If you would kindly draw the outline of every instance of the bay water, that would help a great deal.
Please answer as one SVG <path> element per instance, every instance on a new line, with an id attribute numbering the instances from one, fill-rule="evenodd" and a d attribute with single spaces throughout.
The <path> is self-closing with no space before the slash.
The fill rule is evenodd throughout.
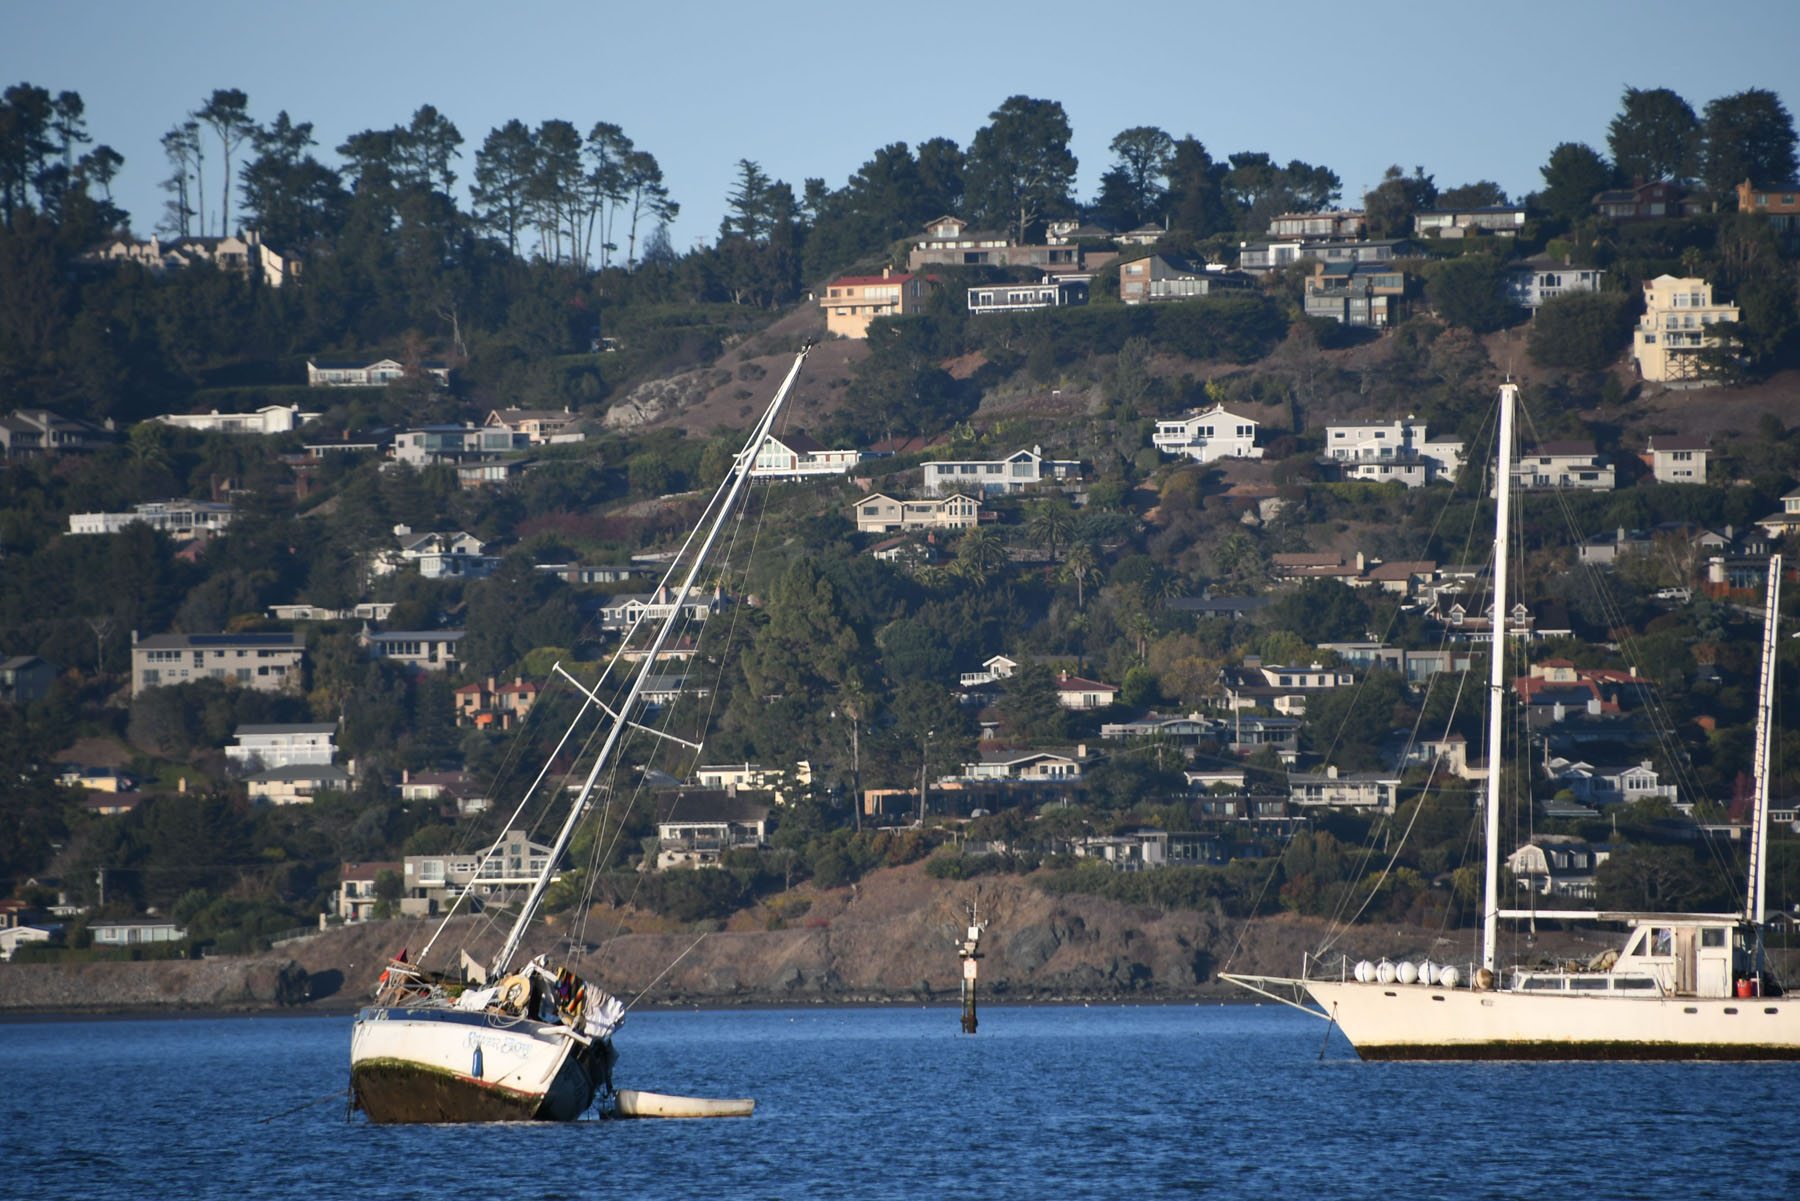
<path id="1" fill-rule="evenodd" d="M 976 1036 L 962 1035 L 955 1008 L 636 1011 L 619 1034 L 618 1086 L 690 1095 L 756 1098 L 751 1119 L 586 1121 L 563 1125 L 377 1127 L 346 1111 L 350 1019 L 346 1016 L 129 1018 L 0 1022 L 0 1197 L 45 1199 L 326 1197 L 387 1198 L 1025 1198 L 1512 1198 L 1567 1195 L 1584 1198 L 1800 1197 L 1800 1157 L 1786 1148 L 1800 1065 L 1620 1063 L 1364 1064 L 1324 1022 L 1276 1005 L 986 1007 Z"/>

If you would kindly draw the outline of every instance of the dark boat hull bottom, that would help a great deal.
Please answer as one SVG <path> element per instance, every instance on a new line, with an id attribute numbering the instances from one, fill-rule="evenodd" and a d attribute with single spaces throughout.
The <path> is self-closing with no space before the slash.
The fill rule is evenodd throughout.
<path id="1" fill-rule="evenodd" d="M 1494 1061 L 1725 1061 L 1800 1060 L 1800 1047 L 1718 1044 L 1690 1045 L 1671 1043 L 1656 1044 L 1634 1043 L 1509 1042 L 1484 1044 L 1376 1046 L 1356 1048 L 1360 1058 L 1369 1061 L 1489 1060 Z"/>
<path id="2" fill-rule="evenodd" d="M 352 1100 L 375 1124 L 564 1121 L 577 1118 L 591 1105 L 596 1088 L 587 1073 L 571 1058 L 545 1095 L 538 1096 L 512 1091 L 447 1073 L 390 1061 L 356 1065 L 352 1071 Z"/>

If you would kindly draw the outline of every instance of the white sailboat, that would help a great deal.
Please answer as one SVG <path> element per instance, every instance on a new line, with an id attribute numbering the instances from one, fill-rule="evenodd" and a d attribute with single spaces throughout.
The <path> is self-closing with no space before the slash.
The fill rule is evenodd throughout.
<path id="1" fill-rule="evenodd" d="M 626 1015 L 623 1003 L 542 956 L 515 964 L 522 940 L 536 918 L 556 868 L 628 729 L 666 737 L 636 720 L 648 669 L 636 673 L 614 705 L 557 668 L 586 698 L 557 751 L 570 743 L 579 727 L 601 715 L 609 724 L 564 823 L 499 952 L 484 966 L 463 953 L 457 975 L 425 969 L 430 946 L 411 964 L 397 958 L 383 973 L 374 1002 L 357 1013 L 352 1032 L 351 1087 L 353 1104 L 378 1123 L 578 1119 L 600 1094 L 612 1092 L 613 1035 Z M 651 665 L 670 637 L 715 543 L 735 513 L 754 461 L 801 369 L 808 351 L 803 348 L 662 584 L 671 600 L 644 660 Z M 749 1112 L 749 1101 L 715 1102 L 632 1093 L 689 1112 Z M 630 669 L 623 656 L 632 639 L 628 633 L 602 679 L 622 679 Z"/>
<path id="2" fill-rule="evenodd" d="M 1468 980 L 1456 968 L 1413 962 L 1344 965 L 1333 978 L 1306 964 L 1299 978 L 1221 974 L 1224 979 L 1337 1024 L 1363 1059 L 1800 1059 L 1800 995 L 1779 995 L 1766 971 L 1763 944 L 1769 748 L 1781 558 L 1769 563 L 1755 752 L 1755 790 L 1745 906 L 1739 913 L 1672 914 L 1502 909 L 1499 904 L 1499 770 L 1489 767 L 1485 798 L 1485 861 L 1481 961 Z M 1498 920 L 1534 918 L 1618 921 L 1630 927 L 1622 948 L 1577 968 L 1499 970 L 1496 965 Z M 1488 727 L 1490 757 L 1501 743 L 1512 429 L 1516 388 L 1502 388 Z"/>

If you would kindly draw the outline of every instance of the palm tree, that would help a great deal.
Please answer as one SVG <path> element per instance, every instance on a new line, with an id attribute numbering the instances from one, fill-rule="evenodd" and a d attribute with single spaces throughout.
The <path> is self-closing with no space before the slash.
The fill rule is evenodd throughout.
<path id="1" fill-rule="evenodd" d="M 1058 496 L 1039 500 L 1033 507 L 1026 534 L 1035 545 L 1047 545 L 1052 563 L 1056 561 L 1058 543 L 1067 543 L 1074 533 L 1075 517 L 1072 507 L 1065 498 Z"/>
<path id="2" fill-rule="evenodd" d="M 967 531 L 959 542 L 956 555 L 958 572 L 974 582 L 982 581 L 1007 560 L 1006 548 L 997 535 L 991 531 L 977 527 Z"/>
<path id="3" fill-rule="evenodd" d="M 1098 558 L 1092 546 L 1086 543 L 1077 543 L 1069 549 L 1064 568 L 1064 575 L 1076 584 L 1078 595 L 1078 610 L 1085 607 L 1085 584 L 1091 578 L 1097 581 L 1099 577 L 1099 567 Z"/>

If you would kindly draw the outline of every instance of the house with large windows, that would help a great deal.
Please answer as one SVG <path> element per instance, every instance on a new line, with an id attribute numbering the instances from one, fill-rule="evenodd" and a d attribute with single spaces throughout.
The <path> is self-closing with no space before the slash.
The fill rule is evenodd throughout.
<path id="1" fill-rule="evenodd" d="M 1024 491 L 1046 480 L 1076 480 L 1081 478 L 1081 460 L 1056 460 L 1045 457 L 1039 445 L 996 460 L 946 460 L 923 463 L 923 490 L 934 496 L 949 492 L 986 495 L 995 495 Z"/>
<path id="2" fill-rule="evenodd" d="M 1724 345 L 1717 326 L 1740 320 L 1739 306 L 1715 302 L 1712 284 L 1695 277 L 1678 278 L 1664 274 L 1642 284 L 1645 309 L 1633 334 L 1633 356 L 1642 379 L 1678 386 L 1703 386 L 1711 380 L 1703 352 Z"/>
<path id="3" fill-rule="evenodd" d="M 1225 458 L 1261 458 L 1264 450 L 1255 444 L 1258 422 L 1254 419 L 1229 412 L 1220 404 L 1181 418 L 1159 421 L 1152 439 L 1157 450 L 1168 455 L 1185 455 L 1203 463 Z"/>
<path id="4" fill-rule="evenodd" d="M 151 635 L 140 639 L 134 630 L 132 636 L 132 693 L 134 698 L 148 688 L 192 683 L 204 679 L 219 679 L 262 692 L 300 692 L 302 684 L 305 644 L 301 636 L 290 633 L 211 633 Z"/>
<path id="5" fill-rule="evenodd" d="M 853 505 L 855 522 L 858 533 L 883 533 L 915 529 L 960 531 L 975 527 L 980 521 L 981 503 L 971 496 L 958 492 L 940 498 L 907 500 L 876 493 L 862 498 Z"/>
<path id="6" fill-rule="evenodd" d="M 853 468 L 867 456 L 859 449 L 830 449 L 804 433 L 789 433 L 778 435 L 770 433 L 759 447 L 749 474 L 753 478 L 784 479 L 800 479 L 830 475 L 841 475 Z"/>
<path id="7" fill-rule="evenodd" d="M 1508 265 L 1506 286 L 1508 297 L 1515 303 L 1534 312 L 1547 301 L 1562 295 L 1599 292 L 1606 272 L 1598 267 L 1573 265 L 1565 259 L 1557 259 L 1545 254 L 1538 254 Z"/>
<path id="8" fill-rule="evenodd" d="M 1241 292 L 1253 287 L 1255 282 L 1248 274 L 1213 264 L 1199 264 L 1172 254 L 1156 254 L 1124 263 L 1119 268 L 1119 299 L 1128 304 L 1194 299 L 1222 293 Z"/>
<path id="9" fill-rule="evenodd" d="M 402 917 L 427 917 L 443 913 L 451 902 L 464 897 L 465 912 L 476 911 L 488 903 L 505 903 L 531 886 L 549 861 L 552 847 L 532 841 L 524 830 L 510 830 L 493 845 L 470 853 L 410 855 L 403 860 L 403 880 Z"/>
<path id="10" fill-rule="evenodd" d="M 830 282 L 817 301 L 825 313 L 827 329 L 832 333 L 850 339 L 866 339 L 869 326 L 876 317 L 908 315 L 922 311 L 931 283 L 925 276 L 913 273 L 897 273 L 885 267 L 880 276 L 844 276 Z"/>

